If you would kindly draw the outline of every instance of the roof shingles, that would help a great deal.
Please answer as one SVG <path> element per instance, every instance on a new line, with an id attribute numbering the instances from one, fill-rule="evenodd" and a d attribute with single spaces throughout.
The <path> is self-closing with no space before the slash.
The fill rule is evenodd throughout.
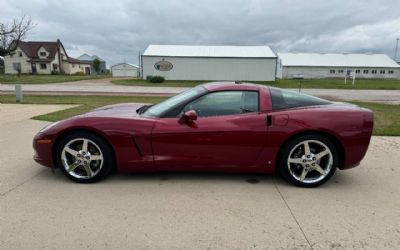
<path id="1" fill-rule="evenodd" d="M 18 43 L 18 47 L 31 59 L 28 61 L 37 62 L 47 62 L 51 61 L 55 59 L 55 56 L 60 47 L 63 47 L 61 41 L 57 40 L 56 42 L 40 41 L 19 41 Z M 67 52 L 66 55 L 67 59 L 65 61 L 78 64 L 90 64 L 91 62 L 83 60 L 79 60 L 68 56 Z M 49 52 L 49 55 L 45 58 L 40 58 L 38 54 L 38 50 L 42 47 L 47 51 Z"/>

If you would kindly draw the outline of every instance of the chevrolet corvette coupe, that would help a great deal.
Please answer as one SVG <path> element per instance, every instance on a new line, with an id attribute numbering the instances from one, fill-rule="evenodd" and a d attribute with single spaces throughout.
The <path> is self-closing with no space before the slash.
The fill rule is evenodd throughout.
<path id="1" fill-rule="evenodd" d="M 297 92 L 255 84 L 235 82 L 218 82 L 200 85 L 155 105 L 121 104 L 106 106 L 78 116 L 54 123 L 42 129 L 34 138 L 33 145 L 35 152 L 34 158 L 38 163 L 51 168 L 58 168 L 71 180 L 81 183 L 89 183 L 97 181 L 105 177 L 115 170 L 122 172 L 181 171 L 207 171 L 253 173 L 279 173 L 290 183 L 305 187 L 313 187 L 324 183 L 335 173 L 336 169 L 347 169 L 357 166 L 363 158 L 368 148 L 373 128 L 373 113 L 369 110 L 350 104 L 329 101 Z"/>

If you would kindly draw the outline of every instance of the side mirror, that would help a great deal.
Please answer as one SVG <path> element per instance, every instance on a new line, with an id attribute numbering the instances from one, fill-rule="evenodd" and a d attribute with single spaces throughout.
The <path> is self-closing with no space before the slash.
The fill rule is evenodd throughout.
<path id="1" fill-rule="evenodd" d="M 186 111 L 183 115 L 182 117 L 187 121 L 193 121 L 197 120 L 197 115 L 196 111 L 192 110 L 188 110 L 190 111 Z"/>

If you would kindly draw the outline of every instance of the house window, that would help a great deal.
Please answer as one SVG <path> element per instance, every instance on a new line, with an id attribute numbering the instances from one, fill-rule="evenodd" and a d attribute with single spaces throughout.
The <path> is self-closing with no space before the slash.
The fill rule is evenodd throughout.
<path id="1" fill-rule="evenodd" d="M 394 74 L 394 71 L 392 70 L 388 70 L 388 74 Z"/>
<path id="2" fill-rule="evenodd" d="M 75 64 L 72 64 L 72 67 L 75 68 Z"/>
<path id="3" fill-rule="evenodd" d="M 356 70 L 355 73 L 358 74 L 362 71 L 359 70 Z"/>
<path id="4" fill-rule="evenodd" d="M 343 69 L 339 69 L 338 72 L 339 73 L 343 73 L 345 71 Z"/>
<path id="5" fill-rule="evenodd" d="M 42 57 L 46 56 L 46 52 L 40 52 L 40 56 L 44 56 Z"/>
<path id="6" fill-rule="evenodd" d="M 20 71 L 21 69 L 21 64 L 19 63 L 13 63 L 13 69 L 17 71 Z"/>
<path id="7" fill-rule="evenodd" d="M 22 51 L 19 51 L 18 54 L 19 57 L 22 57 L 23 56 Z"/>
<path id="8" fill-rule="evenodd" d="M 377 70 L 371 70 L 372 75 L 373 74 L 377 74 Z"/>
<path id="9" fill-rule="evenodd" d="M 43 63 L 40 63 L 40 69 L 47 69 L 47 64 Z"/>
<path id="10" fill-rule="evenodd" d="M 385 70 L 380 70 L 380 74 L 385 74 Z"/>
<path id="11" fill-rule="evenodd" d="M 369 72 L 369 70 L 363 70 L 364 75 L 365 74 L 368 74 Z"/>
<path id="12" fill-rule="evenodd" d="M 335 74 L 335 69 L 330 69 L 330 74 Z"/>

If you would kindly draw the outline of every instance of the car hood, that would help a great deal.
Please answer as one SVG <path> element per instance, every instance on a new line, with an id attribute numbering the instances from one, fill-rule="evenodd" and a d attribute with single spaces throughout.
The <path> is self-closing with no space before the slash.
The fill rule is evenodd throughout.
<path id="1" fill-rule="evenodd" d="M 118 104 L 105 106 L 94 110 L 84 114 L 80 116 L 82 117 L 138 117 L 137 109 L 147 104 L 137 103 L 124 103 L 122 104 Z"/>

